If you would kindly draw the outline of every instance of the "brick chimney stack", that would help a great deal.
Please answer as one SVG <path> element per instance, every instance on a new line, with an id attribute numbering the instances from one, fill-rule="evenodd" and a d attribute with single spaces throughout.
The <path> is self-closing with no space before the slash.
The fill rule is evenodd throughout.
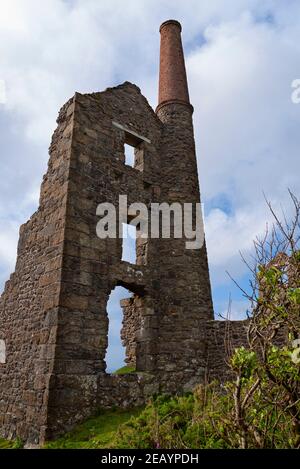
<path id="1" fill-rule="evenodd" d="M 181 38 L 181 26 L 179 22 L 175 20 L 167 20 L 160 27 L 161 40 L 160 47 L 160 62 L 159 85 L 159 95 L 157 111 L 166 104 L 175 103 L 190 104 L 187 80 L 183 50 Z"/>

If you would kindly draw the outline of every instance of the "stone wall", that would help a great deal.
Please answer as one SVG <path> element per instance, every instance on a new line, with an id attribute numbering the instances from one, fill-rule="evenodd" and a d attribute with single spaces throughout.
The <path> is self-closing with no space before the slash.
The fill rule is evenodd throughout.
<path id="1" fill-rule="evenodd" d="M 96 214 L 98 203 L 109 202 L 118 207 L 120 194 L 127 194 L 129 203 L 139 201 L 147 203 L 151 200 L 152 165 L 158 157 L 156 150 L 160 136 L 161 124 L 135 85 L 126 84 L 115 89 L 110 89 L 103 93 L 75 96 L 74 120 L 64 243 L 63 270 L 55 363 L 53 378 L 53 387 L 50 394 L 48 412 L 48 437 L 64 430 L 93 412 L 97 405 L 99 381 L 102 376 L 107 384 L 106 394 L 111 394 L 110 381 L 105 379 L 108 320 L 106 308 L 109 295 L 116 285 L 121 285 L 131 290 L 144 311 L 144 322 L 152 314 L 154 301 L 150 278 L 155 276 L 155 261 L 151 261 L 151 271 L 139 255 L 137 266 L 121 261 L 122 239 L 99 239 L 96 234 L 96 226 L 99 219 Z M 143 156 L 143 171 L 124 165 L 124 145 L 129 137 L 131 130 L 151 141 L 151 145 L 141 141 Z M 145 348 L 152 340 L 152 330 L 150 325 L 145 332 L 139 355 L 140 363 L 144 364 L 149 356 Z M 147 265 L 154 253 L 150 245 L 147 250 Z M 123 127 L 115 127 L 114 122 Z"/>
<path id="2" fill-rule="evenodd" d="M 220 321 L 215 320 L 206 322 L 206 345 L 207 365 L 206 380 L 209 381 L 216 379 L 222 382 L 230 378 L 229 368 L 227 364 L 229 358 L 234 350 L 239 347 L 247 345 L 247 332 L 248 320 L 236 321 Z"/>
<path id="3" fill-rule="evenodd" d="M 121 261 L 122 241 L 119 237 L 103 239 L 97 238 L 96 227 L 100 217 L 96 215 L 97 205 L 107 201 L 118 207 L 120 194 L 128 196 L 128 203 L 143 202 L 148 206 L 152 202 L 196 203 L 200 201 L 195 151 L 191 106 L 178 103 L 162 106 L 156 115 L 135 85 L 127 83 L 100 93 L 76 94 L 61 110 L 50 149 L 49 168 L 42 185 L 39 210 L 21 230 L 16 269 L 1 298 L 0 311 L 0 338 L 6 342 L 7 363 L 0 363 L 0 418 L 2 435 L 11 438 L 17 435 L 31 443 L 37 443 L 66 431 L 101 407 L 138 405 L 153 392 L 178 392 L 188 389 L 204 378 L 207 364 L 207 348 L 213 351 L 214 345 L 207 343 L 206 322 L 213 319 L 213 314 L 205 242 L 201 249 L 187 250 L 184 239 L 173 238 L 137 239 L 137 264 Z M 135 294 L 124 309 L 123 339 L 127 348 L 127 362 L 136 364 L 137 374 L 116 377 L 107 374 L 105 360 L 108 332 L 107 302 L 111 291 L 119 284 Z M 135 167 L 125 166 L 124 143 L 135 146 Z"/>

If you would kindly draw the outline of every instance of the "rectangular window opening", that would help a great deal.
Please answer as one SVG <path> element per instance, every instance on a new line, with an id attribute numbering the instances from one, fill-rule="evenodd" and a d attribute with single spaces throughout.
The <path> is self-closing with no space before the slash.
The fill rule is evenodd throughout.
<path id="1" fill-rule="evenodd" d="M 126 143 L 124 145 L 125 161 L 125 165 L 129 166 L 133 168 L 135 164 L 135 147 Z"/>
<path id="2" fill-rule="evenodd" d="M 143 146 L 143 140 L 134 135 L 130 134 L 129 132 L 125 132 L 124 155 L 125 153 L 125 165 L 126 165 L 141 171 L 143 170 L 143 161 L 144 157 Z"/>
<path id="3" fill-rule="evenodd" d="M 137 245 L 136 247 L 137 239 L 137 228 L 136 226 L 123 223 L 122 226 L 122 261 L 128 262 L 132 264 L 136 264 L 137 260 Z"/>

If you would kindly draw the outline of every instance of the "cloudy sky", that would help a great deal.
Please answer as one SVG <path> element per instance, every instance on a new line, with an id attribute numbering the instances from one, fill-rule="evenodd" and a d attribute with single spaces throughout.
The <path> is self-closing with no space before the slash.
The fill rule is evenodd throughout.
<path id="1" fill-rule="evenodd" d="M 264 202 L 263 191 L 276 206 L 288 207 L 287 187 L 299 195 L 300 106 L 291 102 L 291 82 L 300 77 L 300 2 L 296 0 L 126 0 L 0 0 L 0 173 L 0 290 L 14 267 L 19 225 L 27 220 L 37 207 L 40 183 L 47 164 L 49 143 L 59 108 L 75 91 L 84 92 L 98 91 L 128 80 L 138 85 L 152 106 L 156 107 L 160 22 L 170 18 L 178 19 L 182 24 L 191 101 L 195 108 L 194 119 L 200 182 L 205 211 L 205 221 L 212 286 L 216 314 L 227 310 L 229 292 L 233 299 L 233 318 L 243 317 L 247 305 L 226 274 L 226 269 L 244 286 L 249 275 L 239 256 L 239 249 L 247 256 L 251 251 L 253 237 L 263 232 L 269 215 Z M 124 292 L 119 291 L 111 302 L 112 325 L 111 332 L 111 366 L 118 366 L 121 355 L 118 336 L 120 321 L 117 304 Z"/>

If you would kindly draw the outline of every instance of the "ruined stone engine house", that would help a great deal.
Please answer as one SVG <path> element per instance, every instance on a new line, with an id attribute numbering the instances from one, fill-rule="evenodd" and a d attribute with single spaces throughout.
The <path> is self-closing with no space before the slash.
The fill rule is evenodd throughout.
<path id="1" fill-rule="evenodd" d="M 200 202 L 192 118 L 193 108 L 190 104 L 181 38 L 181 25 L 170 19 L 161 25 L 159 101 L 156 111 L 152 109 L 138 87 L 128 82 L 105 91 L 88 94 L 76 93 L 60 110 L 51 144 L 48 170 L 42 182 L 39 207 L 29 221 L 21 227 L 15 271 L 6 283 L 0 302 L 0 338 L 2 350 L 0 368 L 0 432 L 6 439 L 17 436 L 30 443 L 39 444 L 67 430 L 100 408 L 141 404 L 150 395 L 157 392 L 175 393 L 188 389 L 208 376 L 220 376 L 224 371 L 224 340 L 226 324 L 214 320 L 205 242 L 201 249 L 186 250 L 184 238 L 137 239 L 136 265 L 122 261 L 122 239 L 99 239 L 96 234 L 96 208 L 100 202 L 110 202 L 117 206 L 120 194 L 127 194 L 129 203 L 196 203 Z M 136 364 L 136 373 L 117 375 L 107 374 L 105 359 L 108 329 L 107 301 L 111 292 L 117 286 L 124 286 L 133 293 L 133 297 L 122 302 L 124 316 L 122 335 L 127 354 L 127 362 Z M 124 144 L 135 147 L 135 167 L 125 165 Z M 233 340 L 240 341 L 243 325 L 237 321 L 233 327 Z"/>

